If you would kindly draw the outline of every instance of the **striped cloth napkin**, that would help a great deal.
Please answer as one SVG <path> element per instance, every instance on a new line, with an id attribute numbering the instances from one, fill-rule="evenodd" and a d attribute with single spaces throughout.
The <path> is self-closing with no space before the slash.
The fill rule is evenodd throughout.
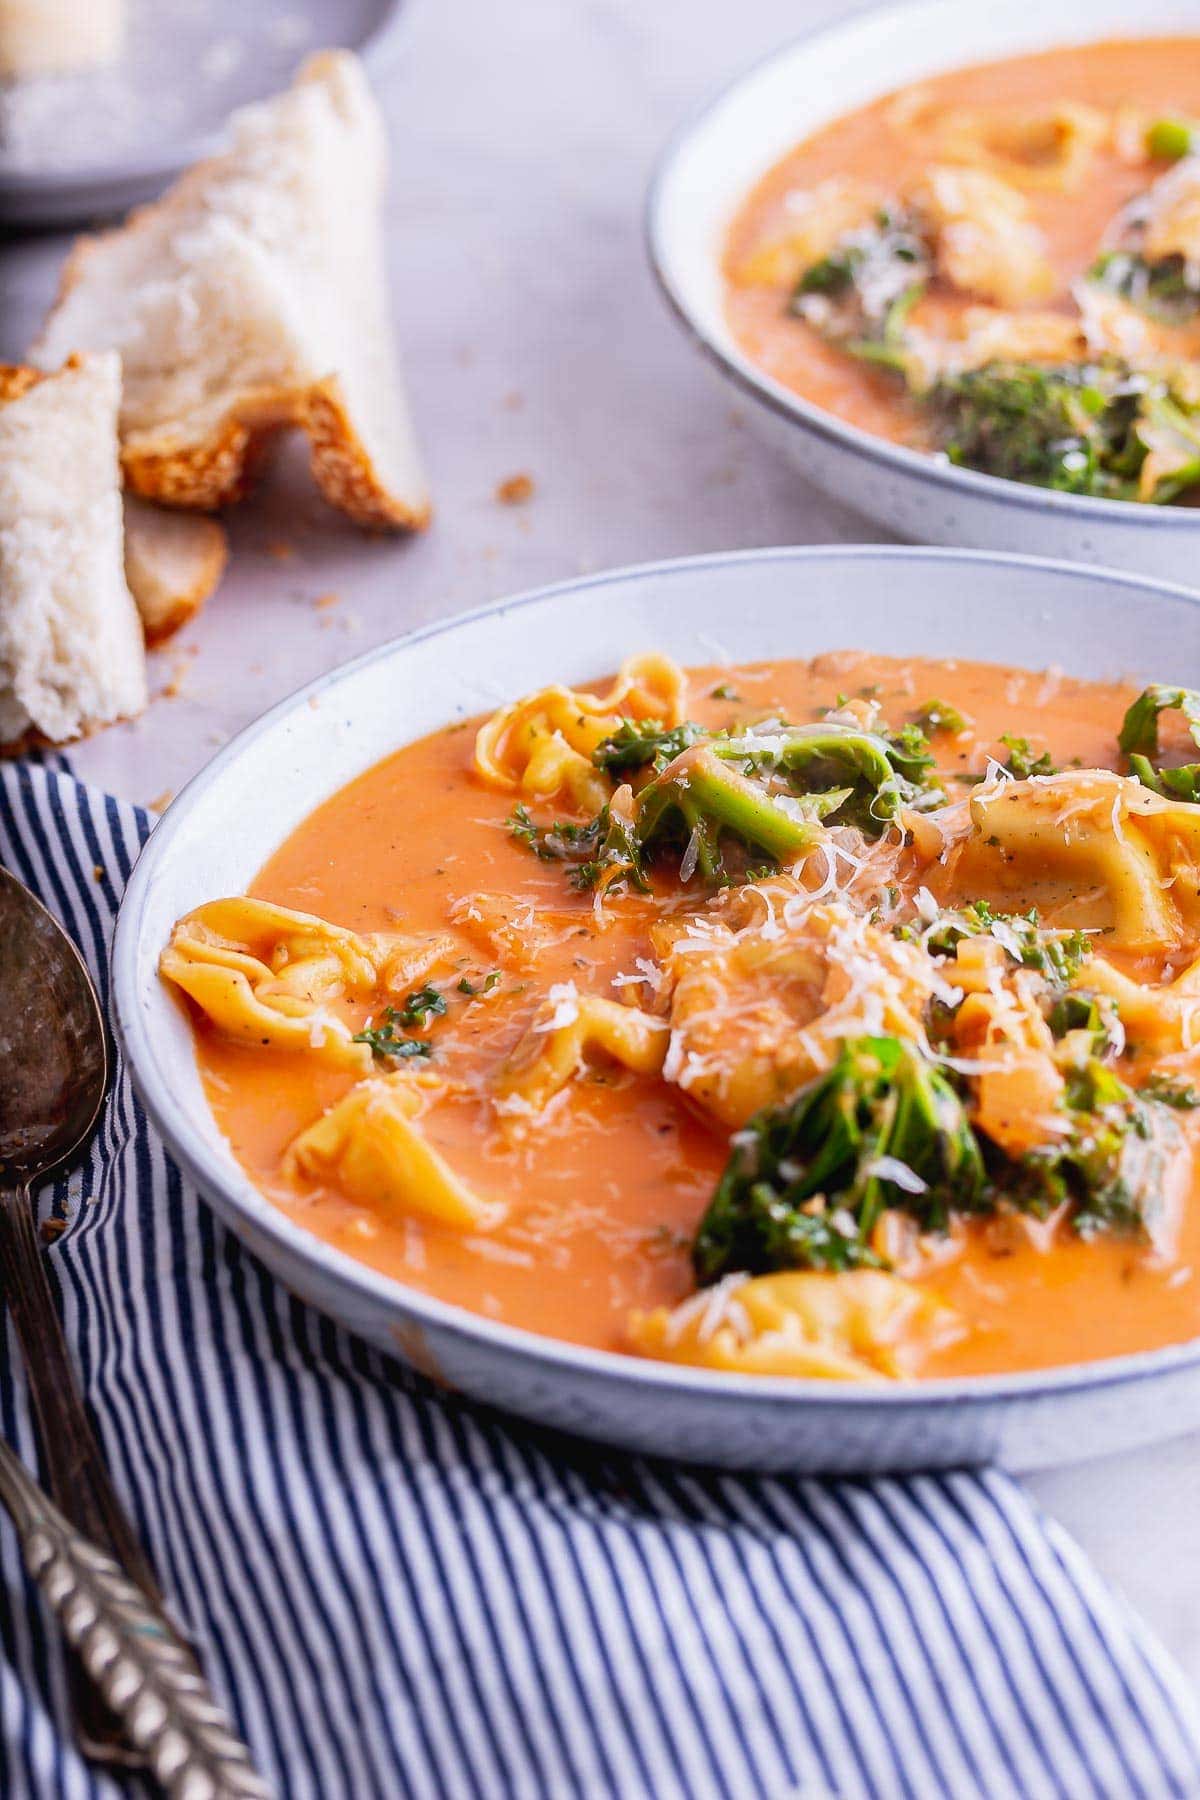
<path id="1" fill-rule="evenodd" d="M 154 1139 L 120 1069 L 87 1165 L 41 1199 L 67 1227 L 46 1255 L 106 1452 L 168 1593 L 201 1647 L 206 1669 L 281 1797 L 326 1800 L 725 1797 L 1126 1800 L 1200 1796 L 1200 1718 L 1180 1674 L 1146 1630 L 1012 1480 L 995 1471 L 866 1481 L 738 1478 L 665 1467 L 553 1438 L 448 1398 L 287 1295 L 218 1223 Z M 78 785 L 61 767 L 14 764 L 0 768 L 0 859 L 41 895 L 81 944 L 102 990 L 115 907 L 150 822 L 145 814 Z M 0 1517 L 0 1793 L 9 1800 L 118 1795 L 131 1789 L 87 1769 L 73 1747 L 57 1641 Z M 12 1338 L 0 1368 L 0 1431 L 36 1467 L 35 1443 Z"/>

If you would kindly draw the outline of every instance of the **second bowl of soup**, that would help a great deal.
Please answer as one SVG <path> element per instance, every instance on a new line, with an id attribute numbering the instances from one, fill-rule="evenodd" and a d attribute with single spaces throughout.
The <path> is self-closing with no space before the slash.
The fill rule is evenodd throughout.
<path id="1" fill-rule="evenodd" d="M 872 14 L 784 50 L 733 87 L 667 152 L 650 200 L 651 253 L 669 300 L 722 370 L 756 399 L 755 418 L 814 480 L 904 534 L 942 542 L 1032 549 L 1194 578 L 1200 478 L 1200 18 L 1188 7 L 1153 8 L 1133 40 L 1122 7 L 1053 0 L 1031 20 L 974 4 L 927 3 Z"/>

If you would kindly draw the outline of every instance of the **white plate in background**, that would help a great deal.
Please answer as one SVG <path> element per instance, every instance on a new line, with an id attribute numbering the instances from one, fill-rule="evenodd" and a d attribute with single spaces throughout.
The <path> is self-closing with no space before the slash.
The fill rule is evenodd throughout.
<path id="1" fill-rule="evenodd" d="M 108 67 L 0 85 L 0 223 L 33 226 L 81 224 L 154 196 L 182 169 L 215 148 L 231 110 L 289 87 L 298 65 L 314 50 L 337 47 L 358 50 L 373 69 L 384 65 L 393 52 L 411 0 L 128 0 L 127 26 L 121 58 Z"/>

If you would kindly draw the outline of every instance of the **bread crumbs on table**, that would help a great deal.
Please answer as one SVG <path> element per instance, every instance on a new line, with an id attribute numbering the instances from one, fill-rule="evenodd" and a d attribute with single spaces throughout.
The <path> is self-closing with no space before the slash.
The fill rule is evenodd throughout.
<path id="1" fill-rule="evenodd" d="M 495 499 L 502 504 L 513 506 L 527 503 L 535 494 L 535 482 L 529 473 L 518 473 L 504 480 L 497 485 L 495 492 Z"/>

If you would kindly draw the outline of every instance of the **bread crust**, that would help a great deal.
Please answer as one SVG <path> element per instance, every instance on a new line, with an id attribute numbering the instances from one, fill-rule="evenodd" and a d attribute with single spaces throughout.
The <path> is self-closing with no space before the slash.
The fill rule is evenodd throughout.
<path id="1" fill-rule="evenodd" d="M 127 485 L 143 498 L 163 504 L 211 512 L 241 499 L 251 487 L 276 436 L 294 427 L 308 436 L 313 477 L 327 500 L 361 526 L 378 529 L 417 531 L 427 526 L 433 513 L 429 503 L 416 509 L 399 500 L 383 483 L 350 418 L 338 376 L 329 376 L 311 386 L 250 389 L 238 396 L 204 440 L 190 440 L 170 431 L 129 434 L 121 447 L 122 465 Z"/>
<path id="2" fill-rule="evenodd" d="M 228 561 L 228 540 L 222 525 L 212 517 L 184 516 L 158 508 L 158 521 L 142 504 L 127 497 L 125 508 L 125 568 L 127 581 L 141 614 L 147 648 L 158 647 L 192 618 L 218 586 Z M 157 523 L 164 517 L 169 518 L 173 532 L 182 526 L 187 532 L 186 567 L 177 542 L 167 553 L 153 542 Z"/>
<path id="3" fill-rule="evenodd" d="M 376 530 L 423 530 L 433 515 L 428 499 L 415 505 L 389 489 L 353 422 L 339 375 L 335 371 L 311 383 L 235 388 L 200 436 L 184 422 L 122 433 L 121 456 L 125 485 L 143 498 L 168 506 L 213 512 L 248 494 L 275 437 L 290 429 L 299 429 L 309 437 L 311 470 L 324 498 L 359 524 Z M 164 197 L 134 209 L 120 226 L 77 239 L 62 265 L 55 300 L 30 355 L 41 356 L 51 325 L 66 300 L 87 278 L 89 261 L 104 245 L 136 236 L 159 219 L 166 208 L 185 212 L 194 195 L 203 195 L 212 174 L 225 168 L 229 153 L 217 153 L 188 169 Z M 318 53 L 301 72 L 297 84 L 319 77 L 330 53 Z"/>

